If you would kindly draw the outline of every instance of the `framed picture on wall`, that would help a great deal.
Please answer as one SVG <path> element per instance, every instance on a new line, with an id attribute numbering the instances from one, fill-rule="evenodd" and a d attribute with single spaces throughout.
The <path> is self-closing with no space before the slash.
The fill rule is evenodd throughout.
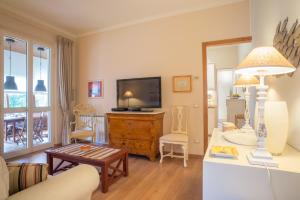
<path id="1" fill-rule="evenodd" d="M 192 92 L 192 76 L 190 75 L 186 75 L 182 76 L 173 76 L 173 92 Z"/>
<path id="2" fill-rule="evenodd" d="M 103 98 L 104 96 L 104 81 L 102 80 L 98 80 L 94 81 L 88 81 L 88 97 L 91 98 Z"/>

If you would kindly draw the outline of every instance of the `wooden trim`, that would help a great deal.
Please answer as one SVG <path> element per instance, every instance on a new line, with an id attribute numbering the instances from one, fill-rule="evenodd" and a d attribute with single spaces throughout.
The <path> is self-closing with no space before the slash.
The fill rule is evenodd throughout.
<path id="1" fill-rule="evenodd" d="M 204 44 L 206 47 L 211 46 L 216 46 L 229 45 L 233 44 L 248 43 L 252 41 L 252 36 L 247 36 L 245 37 L 233 38 L 229 39 L 219 40 L 203 42 L 202 45 Z"/>
<path id="2" fill-rule="evenodd" d="M 208 110 L 207 93 L 207 43 L 203 42 L 205 43 L 202 43 L 202 61 L 203 67 L 202 71 L 203 75 L 203 119 L 204 127 L 203 125 L 204 137 L 204 156 L 208 145 Z"/>
<path id="3" fill-rule="evenodd" d="M 207 47 L 213 46 L 217 46 L 228 45 L 244 43 L 248 43 L 252 41 L 252 37 L 251 36 L 247 36 L 245 37 L 241 37 L 228 39 L 212 41 L 203 42 L 202 45 L 202 62 L 203 70 L 202 68 L 203 76 L 203 119 L 204 127 L 203 125 L 204 135 L 204 152 L 205 154 L 208 144 L 208 112 L 207 93 Z"/>
<path id="4" fill-rule="evenodd" d="M 182 75 L 180 76 L 174 76 L 172 77 L 173 87 L 173 92 L 176 93 L 188 93 L 192 92 L 192 75 Z M 190 86 L 188 90 L 180 91 L 176 90 L 175 87 L 175 79 L 177 78 L 185 78 L 189 79 L 189 82 Z"/>

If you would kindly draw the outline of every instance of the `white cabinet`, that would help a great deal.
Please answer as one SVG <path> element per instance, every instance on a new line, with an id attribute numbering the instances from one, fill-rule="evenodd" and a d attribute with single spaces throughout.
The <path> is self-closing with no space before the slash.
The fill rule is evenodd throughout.
<path id="1" fill-rule="evenodd" d="M 285 150 L 281 156 L 275 156 L 274 158 L 279 164 L 279 168 L 268 168 L 249 164 L 246 155 L 255 148 L 238 145 L 235 145 L 224 140 L 222 135 L 225 134 L 218 129 L 214 129 L 213 134 L 209 143 L 203 162 L 203 200 L 274 200 L 299 200 L 300 198 L 299 186 L 300 180 L 300 152 L 287 145 Z M 214 145 L 229 145 L 237 147 L 239 154 L 238 159 L 213 158 L 209 156 L 209 148 Z"/>

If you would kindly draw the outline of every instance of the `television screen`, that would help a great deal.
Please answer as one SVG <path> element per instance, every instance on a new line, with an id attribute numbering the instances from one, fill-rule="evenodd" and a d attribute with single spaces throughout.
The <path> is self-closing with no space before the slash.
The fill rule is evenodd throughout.
<path id="1" fill-rule="evenodd" d="M 160 108 L 161 106 L 161 77 L 151 77 L 147 78 L 141 78 L 127 79 L 123 79 L 117 80 L 117 103 L 118 107 L 124 107 L 129 108 L 133 107 L 142 108 Z"/>

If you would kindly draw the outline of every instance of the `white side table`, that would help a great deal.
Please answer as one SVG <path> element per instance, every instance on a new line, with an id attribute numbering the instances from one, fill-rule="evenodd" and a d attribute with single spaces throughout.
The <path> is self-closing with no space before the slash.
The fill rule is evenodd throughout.
<path id="1" fill-rule="evenodd" d="M 274 158 L 279 164 L 279 168 L 268 168 L 249 164 L 246 155 L 254 148 L 232 144 L 224 140 L 222 135 L 225 134 L 221 130 L 216 128 L 213 132 L 213 134 L 203 161 L 203 200 L 283 200 L 300 200 L 300 152 L 287 145 L 285 150 L 281 156 L 274 156 Z M 210 146 L 217 145 L 236 146 L 239 152 L 239 155 L 238 159 L 213 158 L 209 156 Z"/>

